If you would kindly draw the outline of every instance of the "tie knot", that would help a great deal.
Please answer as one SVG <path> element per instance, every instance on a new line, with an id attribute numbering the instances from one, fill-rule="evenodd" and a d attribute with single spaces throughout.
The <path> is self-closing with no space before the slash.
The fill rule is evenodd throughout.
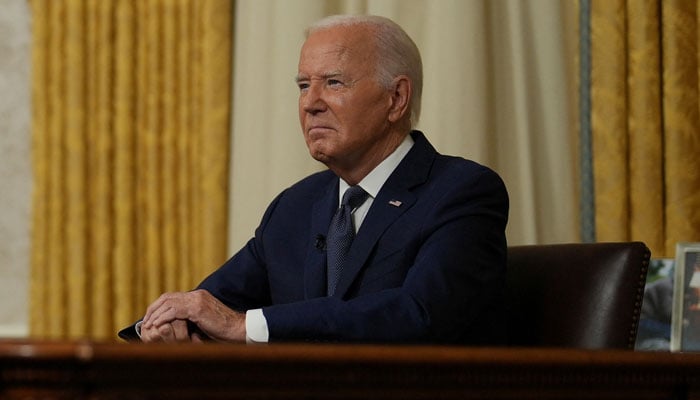
<path id="1" fill-rule="evenodd" d="M 368 195 L 360 186 L 350 186 L 346 191 L 343 196 L 342 205 L 347 206 L 352 210 L 359 206 L 364 202 Z"/>

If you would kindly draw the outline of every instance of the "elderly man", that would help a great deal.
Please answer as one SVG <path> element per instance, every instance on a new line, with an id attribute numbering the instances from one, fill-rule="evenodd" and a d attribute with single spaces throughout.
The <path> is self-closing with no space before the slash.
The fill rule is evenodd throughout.
<path id="1" fill-rule="evenodd" d="M 328 170 L 311 175 L 279 194 L 268 208 L 251 241 L 190 293 L 166 293 L 149 306 L 140 324 L 121 331 L 120 336 L 151 342 L 198 341 L 206 339 L 224 342 L 257 342 L 298 340 L 362 342 L 501 344 L 505 336 L 503 302 L 506 267 L 507 192 L 501 179 L 492 170 L 468 160 L 438 154 L 421 132 L 412 130 L 419 116 L 423 69 L 417 47 L 400 27 L 386 18 L 370 16 L 332 16 L 311 25 L 301 51 L 296 79 L 299 89 L 299 115 L 304 138 L 312 157 L 328 166 Z"/>

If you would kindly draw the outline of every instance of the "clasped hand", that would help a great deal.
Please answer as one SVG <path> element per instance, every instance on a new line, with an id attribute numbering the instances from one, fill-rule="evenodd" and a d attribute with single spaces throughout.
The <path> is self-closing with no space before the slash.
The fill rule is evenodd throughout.
<path id="1" fill-rule="evenodd" d="M 244 342 L 246 338 L 245 321 L 245 314 L 230 309 L 205 290 L 200 289 L 189 292 L 183 292 L 165 293 L 149 306 L 142 322 L 141 329 L 141 341 L 146 342 L 202 342 L 204 338 L 199 333 L 188 331 L 188 321 L 196 325 L 202 333 L 212 340 L 223 342 Z"/>

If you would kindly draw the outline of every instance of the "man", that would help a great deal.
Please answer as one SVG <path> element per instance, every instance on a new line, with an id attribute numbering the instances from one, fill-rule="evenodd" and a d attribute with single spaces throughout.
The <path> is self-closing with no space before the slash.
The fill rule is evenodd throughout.
<path id="1" fill-rule="evenodd" d="M 166 293 L 148 307 L 140 326 L 141 341 L 199 341 L 205 338 L 223 342 L 303 340 L 370 342 L 501 344 L 505 339 L 503 301 L 506 265 L 507 194 L 502 180 L 490 169 L 461 158 L 439 155 L 420 132 L 411 130 L 419 116 L 423 69 L 417 47 L 399 26 L 386 18 L 366 16 L 336 16 L 323 19 L 310 28 L 301 51 L 296 81 L 299 87 L 299 117 L 310 155 L 330 169 L 307 177 L 281 193 L 268 208 L 254 236 L 245 247 L 189 293 Z M 357 204 L 340 202 L 348 188 L 357 196 Z M 119 333 L 124 338 L 135 338 L 132 326 Z"/>

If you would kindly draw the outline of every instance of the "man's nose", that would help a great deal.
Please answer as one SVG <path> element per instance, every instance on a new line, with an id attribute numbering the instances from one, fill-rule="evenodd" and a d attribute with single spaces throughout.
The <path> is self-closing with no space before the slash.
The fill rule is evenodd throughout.
<path id="1" fill-rule="evenodd" d="M 303 95 L 302 96 L 302 107 L 303 111 L 309 113 L 313 114 L 324 111 L 326 107 L 326 104 L 323 97 L 323 91 L 322 85 L 315 83 L 311 83 Z"/>

